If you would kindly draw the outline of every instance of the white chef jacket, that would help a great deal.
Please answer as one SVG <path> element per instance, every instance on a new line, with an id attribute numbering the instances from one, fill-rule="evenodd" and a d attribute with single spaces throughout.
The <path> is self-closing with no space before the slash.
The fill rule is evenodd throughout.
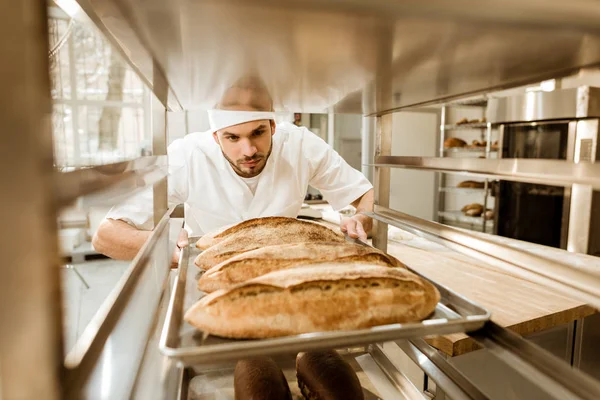
<path id="1" fill-rule="evenodd" d="M 285 122 L 278 124 L 272 142 L 272 151 L 264 169 L 258 176 L 258 182 L 254 194 L 240 176 L 236 174 L 221 152 L 210 131 L 193 133 L 175 141 L 168 148 L 169 171 L 168 188 L 169 206 L 185 203 L 185 226 L 190 236 L 199 236 L 227 225 L 235 224 L 252 218 L 274 216 L 298 217 L 309 184 L 319 190 L 334 209 L 338 210 L 348 205 L 373 187 L 362 173 L 349 166 L 342 157 L 325 142 L 307 129 Z M 140 229 L 152 230 L 152 190 L 150 188 L 142 193 L 111 209 L 105 218 L 122 220 Z"/>

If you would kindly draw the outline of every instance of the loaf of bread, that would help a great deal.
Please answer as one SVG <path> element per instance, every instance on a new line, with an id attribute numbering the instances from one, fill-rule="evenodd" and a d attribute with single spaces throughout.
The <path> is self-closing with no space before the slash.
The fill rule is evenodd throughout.
<path id="1" fill-rule="evenodd" d="M 484 188 L 484 182 L 480 182 L 468 180 L 467 181 L 463 181 L 459 183 L 458 183 L 457 187 L 460 188 Z"/>
<path id="2" fill-rule="evenodd" d="M 483 205 L 482 205 L 478 203 L 474 203 L 466 205 L 461 209 L 462 212 L 466 212 L 470 210 L 476 209 L 477 210 L 481 209 L 482 212 L 483 210 Z"/>
<path id="3" fill-rule="evenodd" d="M 212 292 L 216 290 L 229 288 L 234 285 L 274 271 L 287 269 L 319 263 L 328 262 L 339 264 L 352 263 L 365 263 L 384 266 L 405 267 L 398 260 L 372 247 L 349 243 L 308 242 L 293 244 L 269 246 L 243 253 L 215 266 L 202 275 L 198 282 L 198 288 L 205 292 Z"/>
<path id="4" fill-rule="evenodd" d="M 484 209 L 483 205 L 482 205 L 478 203 L 473 203 L 463 207 L 461 210 L 465 215 L 470 216 L 479 216 L 483 213 Z"/>
<path id="5" fill-rule="evenodd" d="M 274 217 L 267 217 L 255 218 L 240 222 L 241 223 L 227 225 L 216 230 L 203 235 L 196 243 L 196 247 L 203 250 L 207 249 L 213 245 L 223 240 L 232 234 L 238 233 L 252 228 L 256 226 L 267 226 L 271 224 L 277 224 L 283 221 L 289 220 L 294 218 L 272 216 Z"/>
<path id="6" fill-rule="evenodd" d="M 463 147 L 467 146 L 467 144 L 464 140 L 457 138 L 449 138 L 444 141 L 444 147 L 448 148 L 459 147 Z"/>
<path id="7" fill-rule="evenodd" d="M 380 325 L 419 321 L 432 314 L 441 295 L 432 284 L 403 268 L 393 268 L 361 264 L 336 265 L 316 264 L 309 267 L 276 271 L 251 280 L 227 290 L 219 290 L 204 297 L 188 310 L 184 317 L 187 322 L 208 334 L 231 338 L 262 338 L 292 335 L 313 332 L 360 329 Z"/>
<path id="8" fill-rule="evenodd" d="M 234 386 L 235 400 L 292 400 L 292 396 L 289 387 L 288 383 L 282 371 L 273 359 L 266 357 L 259 357 L 250 359 L 241 360 L 236 364 L 234 372 Z"/>
<path id="9" fill-rule="evenodd" d="M 298 386 L 305 399 L 316 400 L 364 400 L 363 390 L 359 380 L 356 374 L 350 365 L 334 350 L 328 351 L 321 351 L 302 353 L 298 354 L 296 360 L 296 371 Z"/>
<path id="10" fill-rule="evenodd" d="M 257 219 L 237 230 L 238 225 L 222 233 L 227 233 L 224 238 L 204 251 L 196 258 L 195 263 L 198 267 L 207 270 L 239 254 L 266 246 L 306 242 L 335 242 L 342 243 L 346 242 L 342 234 L 317 223 L 289 218 L 278 217 L 274 218 L 263 218 Z"/>
<path id="11" fill-rule="evenodd" d="M 468 216 L 473 216 L 478 217 L 482 215 L 483 211 L 483 207 L 481 208 L 473 208 L 466 211 L 465 210 L 465 215 Z"/>

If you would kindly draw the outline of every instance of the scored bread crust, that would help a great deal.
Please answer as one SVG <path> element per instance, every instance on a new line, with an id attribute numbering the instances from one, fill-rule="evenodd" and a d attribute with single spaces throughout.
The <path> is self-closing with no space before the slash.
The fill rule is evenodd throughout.
<path id="1" fill-rule="evenodd" d="M 432 284 L 407 270 L 363 264 L 333 265 L 325 263 L 303 268 L 276 271 L 236 286 L 232 289 L 216 291 L 204 297 L 190 308 L 185 315 L 185 320 L 197 328 L 209 334 L 231 338 L 266 338 L 324 331 L 361 329 L 379 325 L 420 321 L 433 312 L 440 298 L 440 294 Z"/>
<path id="2" fill-rule="evenodd" d="M 320 224 L 289 218 L 277 217 L 263 218 L 242 229 L 230 233 L 223 240 L 204 251 L 196 258 L 195 263 L 198 267 L 207 270 L 239 254 L 266 246 L 304 242 L 335 242 L 342 243 L 346 242 L 342 234 Z"/>
<path id="3" fill-rule="evenodd" d="M 375 248 L 351 243 L 309 242 L 269 246 L 242 253 L 219 264 L 208 270 L 198 281 L 198 288 L 206 293 L 221 289 L 226 289 L 232 286 L 274 271 L 288 269 L 325 262 L 338 264 L 353 263 L 366 263 L 375 265 L 397 267 L 406 267 L 395 258 L 386 254 Z"/>
<path id="4" fill-rule="evenodd" d="M 276 225 L 279 223 L 291 220 L 298 220 L 295 218 L 274 216 L 272 217 L 262 217 L 246 220 L 236 224 L 230 224 L 208 233 L 200 237 L 196 243 L 196 247 L 202 250 L 205 250 L 227 238 L 228 236 L 256 226 L 261 226 Z"/>

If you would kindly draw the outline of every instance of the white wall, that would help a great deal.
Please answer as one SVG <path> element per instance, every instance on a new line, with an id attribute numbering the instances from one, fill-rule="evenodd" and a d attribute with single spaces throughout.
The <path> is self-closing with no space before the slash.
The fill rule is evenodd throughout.
<path id="1" fill-rule="evenodd" d="M 335 114 L 334 133 L 335 142 L 334 149 L 339 152 L 342 157 L 354 168 L 361 171 L 361 159 L 362 155 L 361 150 L 361 141 L 362 115 L 354 114 Z"/>
<path id="2" fill-rule="evenodd" d="M 399 211 L 421 218 L 432 220 L 434 216 L 435 184 L 435 176 L 433 172 L 392 169 L 391 178 L 391 190 L 390 207 Z M 392 155 L 403 156 L 436 156 L 438 120 L 437 114 L 430 113 L 398 112 L 393 115 L 393 125 Z"/>

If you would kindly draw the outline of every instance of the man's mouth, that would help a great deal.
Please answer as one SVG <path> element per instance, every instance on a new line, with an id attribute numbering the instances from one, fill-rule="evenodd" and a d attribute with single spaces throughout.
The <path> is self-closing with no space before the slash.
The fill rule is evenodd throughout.
<path id="1" fill-rule="evenodd" d="M 248 167 L 252 167 L 257 165 L 260 161 L 259 159 L 255 160 L 252 160 L 244 162 L 241 163 L 241 165 Z"/>

